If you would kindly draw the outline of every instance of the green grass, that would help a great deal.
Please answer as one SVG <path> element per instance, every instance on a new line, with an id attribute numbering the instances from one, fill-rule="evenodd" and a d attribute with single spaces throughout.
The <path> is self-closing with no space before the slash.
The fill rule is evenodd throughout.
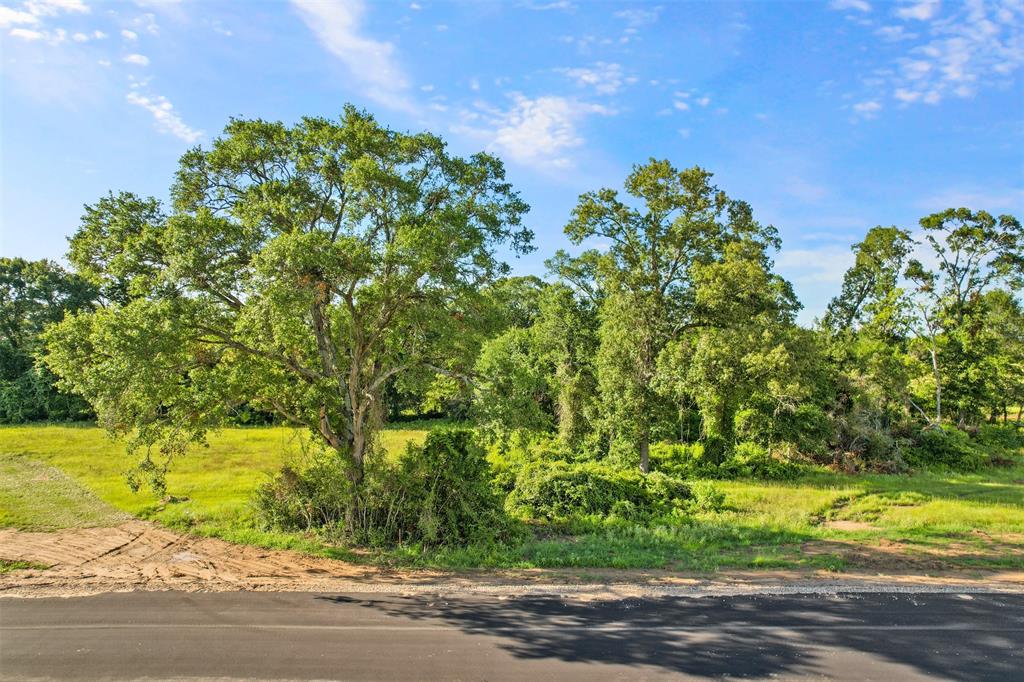
<path id="1" fill-rule="evenodd" d="M 0 527 L 15 527 L 25 530 L 45 531 L 76 527 L 105 526 L 120 523 L 130 518 L 128 514 L 119 511 L 103 501 L 90 491 L 58 469 L 38 461 L 18 456 L 0 456 Z"/>
<path id="2" fill-rule="evenodd" d="M 726 508 L 685 519 L 642 524 L 594 520 L 569 529 L 537 524 L 522 543 L 427 551 L 412 546 L 384 552 L 355 552 L 332 546 L 314 535 L 260 530 L 253 522 L 249 502 L 253 489 L 301 451 L 302 435 L 284 427 L 233 428 L 211 435 L 209 447 L 198 449 L 177 462 L 167 478 L 173 501 L 161 501 L 148 491 L 131 493 L 122 474 L 132 462 L 123 454 L 123 445 L 109 441 L 96 427 L 30 426 L 0 428 L 0 526 L 41 529 L 110 523 L 120 510 L 183 530 L 271 548 L 286 548 L 356 561 L 449 568 L 604 567 L 709 571 L 721 568 L 822 568 L 841 571 L 849 562 L 835 553 L 804 551 L 820 541 L 848 541 L 873 552 L 883 543 L 896 543 L 912 556 L 929 557 L 951 568 L 1024 568 L 1024 464 L 970 474 L 930 472 L 907 476 L 870 475 L 850 476 L 819 471 L 789 482 L 721 481 L 713 483 L 726 494 Z M 394 455 L 410 440 L 423 440 L 425 424 L 408 424 L 413 428 L 389 429 L 382 434 L 381 444 Z M 832 526 L 829 521 L 859 521 L 855 528 L 845 529 Z"/>
<path id="3" fill-rule="evenodd" d="M 47 565 L 29 561 L 9 560 L 0 558 L 0 574 L 2 574 L 17 570 L 23 570 L 28 569 L 43 570 L 49 567 Z"/>

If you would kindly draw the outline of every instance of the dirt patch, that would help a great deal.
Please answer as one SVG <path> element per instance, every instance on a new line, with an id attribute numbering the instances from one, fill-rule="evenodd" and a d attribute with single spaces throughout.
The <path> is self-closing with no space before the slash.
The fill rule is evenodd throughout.
<path id="1" fill-rule="evenodd" d="M 838 519 L 826 521 L 820 525 L 824 528 L 849 532 L 872 531 L 877 531 L 878 527 L 866 522 L 862 521 Z"/>
<path id="2" fill-rule="evenodd" d="M 297 552 L 263 549 L 251 546 L 232 544 L 221 540 L 183 535 L 148 522 L 135 520 L 114 527 L 73 529 L 50 533 L 0 530 L 0 542 L 5 558 L 42 563 L 51 567 L 44 571 L 26 571 L 0 579 L 0 592 L 13 587 L 60 586 L 88 591 L 91 586 L 101 585 L 109 589 L 253 589 L 286 590 L 306 583 L 313 574 L 321 579 L 350 580 L 407 581 L 436 579 L 438 574 L 429 572 L 405 573 L 303 555 Z"/>
<path id="3" fill-rule="evenodd" d="M 853 558 L 854 565 L 872 567 L 871 572 L 835 574 L 822 571 L 732 571 L 706 575 L 683 574 L 664 570 L 531 570 L 455 572 L 420 570 L 396 570 L 304 555 L 293 551 L 269 550 L 212 539 L 183 535 L 148 522 L 135 520 L 112 527 L 71 529 L 50 533 L 0 529 L 0 546 L 5 559 L 43 564 L 50 568 L 16 570 L 0 575 L 0 596 L 68 596 L 117 591 L 150 590 L 219 591 L 368 591 L 473 590 L 518 592 L 540 589 L 622 595 L 643 594 L 645 590 L 753 591 L 777 589 L 848 589 L 852 586 L 945 585 L 1001 586 L 1007 589 L 1024 589 L 1024 572 L 933 572 L 930 565 L 892 561 L 898 553 L 889 551 L 888 573 L 880 575 L 877 549 L 869 547 L 865 557 L 856 557 L 857 544 L 837 542 L 807 543 L 804 551 L 839 554 Z"/>
<path id="4" fill-rule="evenodd" d="M 1024 570 L 1024 547 L 1015 534 L 1011 536 L 993 536 L 977 530 L 973 535 L 983 537 L 983 542 L 955 541 L 939 545 L 928 545 L 907 541 L 883 539 L 872 545 L 850 540 L 832 540 L 812 541 L 803 544 L 802 551 L 806 556 L 833 555 L 841 558 L 854 569 L 869 570 L 892 573 L 912 573 L 938 575 L 970 569 L 972 563 L 997 559 L 1014 566 L 1013 571 Z"/>

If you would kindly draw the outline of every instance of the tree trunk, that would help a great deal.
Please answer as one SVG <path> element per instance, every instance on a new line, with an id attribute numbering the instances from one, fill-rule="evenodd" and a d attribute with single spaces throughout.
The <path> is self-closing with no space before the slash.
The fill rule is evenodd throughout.
<path id="1" fill-rule="evenodd" d="M 936 424 L 941 426 L 942 416 L 942 407 L 941 403 L 942 395 L 942 389 L 941 376 L 938 363 L 937 350 L 933 344 L 930 350 L 932 362 L 933 373 L 935 384 L 936 408 Z"/>
<path id="2" fill-rule="evenodd" d="M 649 472 L 649 434 L 645 431 L 641 437 L 639 448 L 640 452 L 640 470 L 645 474 Z"/>

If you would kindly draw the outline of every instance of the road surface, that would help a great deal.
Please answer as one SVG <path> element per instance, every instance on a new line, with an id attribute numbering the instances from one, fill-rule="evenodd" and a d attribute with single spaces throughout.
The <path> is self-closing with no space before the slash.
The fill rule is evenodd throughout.
<path id="1" fill-rule="evenodd" d="M 550 596 L 245 593 L 136 592 L 75 598 L 0 599 L 0 678 L 7 680 L 129 678 L 576 680 L 734 677 L 788 679 L 909 679 L 1024 680 L 1024 594 L 897 594 L 857 593 L 830 595 L 664 597 L 610 600 Z"/>

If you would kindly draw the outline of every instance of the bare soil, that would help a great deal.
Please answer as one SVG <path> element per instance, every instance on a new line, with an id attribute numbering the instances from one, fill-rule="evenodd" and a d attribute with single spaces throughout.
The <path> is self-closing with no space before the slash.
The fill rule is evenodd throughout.
<path id="1" fill-rule="evenodd" d="M 541 570 L 450 572 L 422 570 L 398 570 L 355 564 L 283 550 L 270 550 L 181 534 L 145 521 L 133 520 L 111 527 L 72 529 L 49 533 L 0 529 L 0 558 L 41 563 L 50 568 L 17 570 L 0 575 L 0 596 L 72 596 L 104 592 L 146 590 L 219 591 L 495 591 L 502 592 L 555 591 L 623 595 L 671 590 L 732 593 L 820 587 L 824 590 L 879 587 L 921 586 L 1024 590 L 1024 572 L 941 571 L 939 564 L 921 559 L 910 561 L 896 548 L 864 548 L 853 543 L 833 542 L 807 543 L 806 553 L 827 552 L 842 555 L 864 570 L 835 574 L 822 571 L 729 571 L 704 576 L 657 570 Z"/>

